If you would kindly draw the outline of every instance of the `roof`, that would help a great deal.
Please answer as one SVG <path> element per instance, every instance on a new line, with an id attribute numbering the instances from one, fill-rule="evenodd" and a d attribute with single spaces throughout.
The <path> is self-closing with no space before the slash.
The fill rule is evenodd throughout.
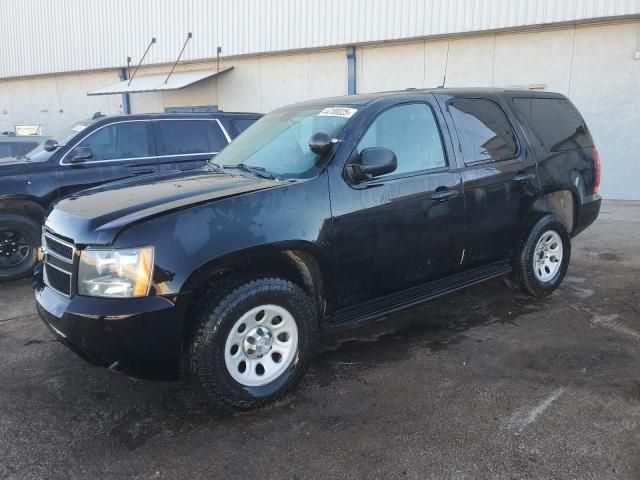
<path id="1" fill-rule="evenodd" d="M 86 93 L 91 96 L 100 95 L 108 95 L 130 93 L 150 92 L 179 90 L 204 80 L 218 76 L 233 69 L 233 67 L 228 67 L 221 70 L 213 69 L 194 70 L 168 73 L 152 74 L 136 76 L 129 80 L 125 80 L 121 82 Z"/>
<path id="2" fill-rule="evenodd" d="M 468 88 L 442 88 L 420 89 L 412 89 L 361 94 L 325 98 L 306 101 L 283 107 L 283 109 L 294 106 L 331 106 L 329 105 L 344 106 L 350 105 L 357 106 L 363 106 L 373 101 L 386 98 L 395 97 L 408 97 L 412 95 L 430 93 L 444 95 L 487 95 L 497 93 L 532 96 L 562 96 L 554 92 L 519 89 L 507 88 L 496 88 L 470 87 Z"/>

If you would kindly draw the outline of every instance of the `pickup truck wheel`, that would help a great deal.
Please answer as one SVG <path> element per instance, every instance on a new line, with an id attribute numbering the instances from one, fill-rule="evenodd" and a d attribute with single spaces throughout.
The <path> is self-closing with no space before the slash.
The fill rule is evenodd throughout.
<path id="1" fill-rule="evenodd" d="M 544 216 L 537 220 L 530 230 L 522 245 L 514 266 L 514 274 L 511 281 L 523 291 L 533 296 L 541 298 L 550 294 L 560 285 L 567 271 L 570 259 L 571 249 L 570 235 L 564 222 L 558 215 L 550 214 Z"/>
<path id="2" fill-rule="evenodd" d="M 15 214 L 5 213 L 0 215 L 0 281 L 6 281 L 18 279 L 27 276 L 32 273 L 36 260 L 36 248 L 40 245 L 41 227 L 38 222 L 28 217 Z"/>
<path id="3" fill-rule="evenodd" d="M 246 410 L 258 407 L 276 399 L 298 381 L 307 368 L 317 347 L 319 333 L 316 310 L 313 301 L 301 288 L 289 281 L 278 278 L 258 278 L 251 280 L 240 281 L 223 288 L 217 287 L 204 297 L 211 299 L 202 306 L 190 348 L 190 366 L 192 374 L 203 389 L 222 408 Z"/>

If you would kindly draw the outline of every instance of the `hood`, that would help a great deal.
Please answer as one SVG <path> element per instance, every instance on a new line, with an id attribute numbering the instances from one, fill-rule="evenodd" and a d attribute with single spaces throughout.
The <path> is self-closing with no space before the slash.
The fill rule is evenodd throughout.
<path id="1" fill-rule="evenodd" d="M 18 165 L 22 165 L 30 162 L 26 158 L 22 157 L 0 157 L 0 168 L 5 167 L 10 167 Z"/>
<path id="2" fill-rule="evenodd" d="M 46 221 L 46 226 L 57 233 L 72 239 L 79 244 L 110 244 L 119 230 L 128 225 L 150 217 L 199 204 L 280 185 L 278 181 L 217 172 L 207 169 L 201 169 L 184 172 L 170 172 L 163 174 L 134 178 L 107 184 L 66 197 L 55 204 Z"/>

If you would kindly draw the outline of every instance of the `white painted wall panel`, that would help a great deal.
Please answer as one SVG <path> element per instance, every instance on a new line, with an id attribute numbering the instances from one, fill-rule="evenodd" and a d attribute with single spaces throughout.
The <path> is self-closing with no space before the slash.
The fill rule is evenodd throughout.
<path id="1" fill-rule="evenodd" d="M 534 84 L 544 85 L 546 90 L 564 93 L 575 103 L 585 118 L 600 151 L 603 164 L 601 192 L 606 198 L 640 200 L 637 184 L 640 177 L 640 136 L 637 132 L 640 121 L 640 60 L 634 59 L 634 52 L 640 48 L 640 21 L 608 25 L 595 25 L 536 32 L 506 33 L 441 41 L 430 41 L 373 47 L 358 48 L 357 80 L 359 93 L 406 88 L 412 86 L 436 87 L 441 85 L 446 71 L 446 85 L 450 87 L 527 87 Z"/>
<path id="2" fill-rule="evenodd" d="M 194 35 L 184 54 L 184 60 L 210 59 L 216 56 L 216 46 L 222 46 L 224 56 L 233 56 L 444 35 L 451 35 L 488 30 L 526 27 L 532 25 L 579 21 L 598 18 L 640 15 L 640 0 L 327 0 L 317 1 L 294 0 L 0 0 L 0 78 L 126 66 L 126 57 L 130 55 L 135 63 L 140 59 L 151 37 L 158 38 L 145 62 L 149 64 L 174 62 L 188 31 Z"/>

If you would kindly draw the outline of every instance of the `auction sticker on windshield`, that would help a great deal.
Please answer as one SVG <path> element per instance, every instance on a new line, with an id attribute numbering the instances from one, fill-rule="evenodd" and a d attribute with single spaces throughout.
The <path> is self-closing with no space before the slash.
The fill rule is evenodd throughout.
<path id="1" fill-rule="evenodd" d="M 346 118 L 350 118 L 353 114 L 357 112 L 357 109 L 353 108 L 339 107 L 329 107 L 322 110 L 317 116 L 330 116 Z"/>
<path id="2" fill-rule="evenodd" d="M 72 129 L 73 131 L 80 132 L 86 128 L 86 126 L 81 124 L 74 126 Z"/>

